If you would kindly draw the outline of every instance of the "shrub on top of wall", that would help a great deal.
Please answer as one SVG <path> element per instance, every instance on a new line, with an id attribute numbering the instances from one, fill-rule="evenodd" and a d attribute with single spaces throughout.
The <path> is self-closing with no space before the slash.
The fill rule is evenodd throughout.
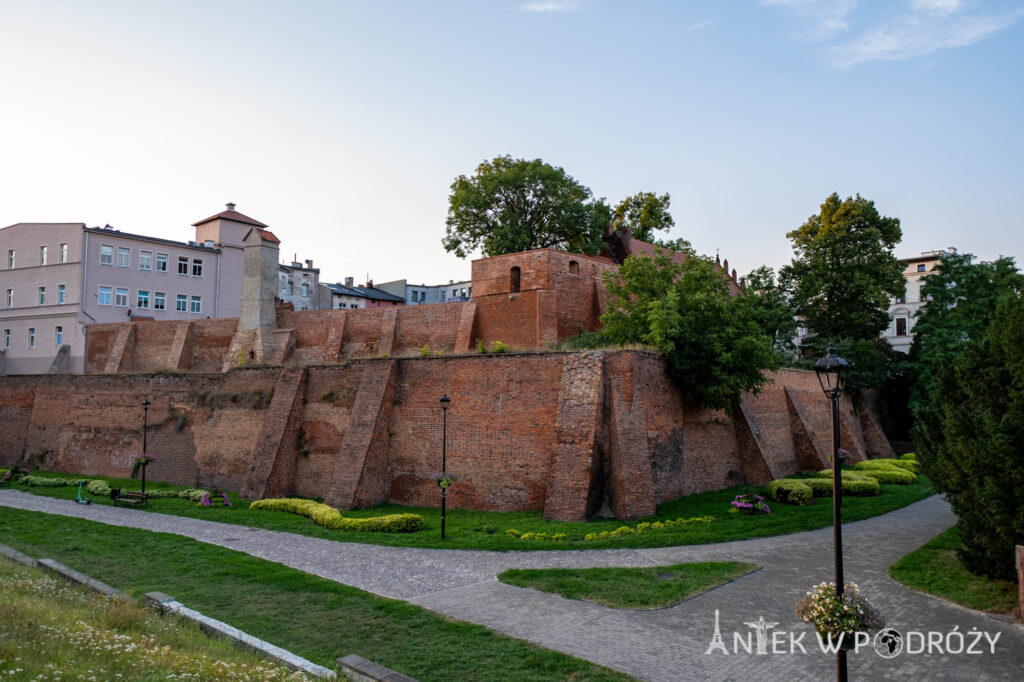
<path id="1" fill-rule="evenodd" d="M 412 514 L 396 514 L 377 517 L 357 518 L 343 517 L 338 510 L 327 505 L 310 500 L 294 498 L 261 499 L 251 503 L 249 508 L 256 510 L 282 511 L 301 515 L 311 519 L 317 524 L 329 529 L 362 532 L 380 532 L 403 533 L 417 532 L 423 528 L 423 516 Z"/>
<path id="2" fill-rule="evenodd" d="M 802 481 L 797 479 L 780 479 L 771 482 L 768 487 L 769 496 L 772 500 L 784 503 L 801 506 L 812 504 L 813 496 L 812 489 Z"/>

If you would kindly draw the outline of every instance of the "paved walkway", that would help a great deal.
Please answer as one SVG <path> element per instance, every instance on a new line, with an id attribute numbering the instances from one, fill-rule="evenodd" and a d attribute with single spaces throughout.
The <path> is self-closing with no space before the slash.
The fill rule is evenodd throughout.
<path id="1" fill-rule="evenodd" d="M 0 505 L 179 535 L 237 550 L 384 596 L 401 599 L 649 680 L 733 680 L 753 677 L 768 680 L 822 680 L 833 676 L 834 657 L 821 654 L 810 628 L 796 620 L 792 607 L 808 588 L 832 575 L 832 529 L 718 544 L 637 550 L 502 552 L 437 550 L 354 544 L 122 508 L 77 505 L 66 501 L 7 490 L 0 492 Z M 880 517 L 844 525 L 845 577 L 858 583 L 898 631 L 943 632 L 942 648 L 885 660 L 870 648 L 849 656 L 851 679 L 1024 680 L 1024 629 L 902 587 L 889 578 L 886 567 L 955 522 L 947 504 L 936 496 Z M 543 567 L 647 566 L 706 560 L 744 560 L 762 565 L 763 569 L 671 608 L 650 612 L 617 610 L 499 583 L 494 576 L 508 568 Z M 789 650 L 789 634 L 807 633 L 802 640 L 806 653 L 756 655 L 733 651 L 733 631 L 744 637 L 752 631 L 746 624 L 761 617 L 776 624 L 781 649 Z M 972 642 L 972 629 L 998 638 L 994 655 L 983 638 L 981 655 L 947 653 L 945 635 L 955 630 Z M 715 610 L 720 611 L 721 631 L 731 655 L 706 654 L 713 634 Z M 949 639 L 956 651 L 957 636 Z"/>

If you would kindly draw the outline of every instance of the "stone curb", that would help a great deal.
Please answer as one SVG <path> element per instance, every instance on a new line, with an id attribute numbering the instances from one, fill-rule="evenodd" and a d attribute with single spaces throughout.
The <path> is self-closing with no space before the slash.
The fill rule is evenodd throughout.
<path id="1" fill-rule="evenodd" d="M 337 662 L 340 668 L 349 677 L 357 682 L 418 682 L 414 679 L 394 671 L 354 654 L 351 654 L 342 658 L 338 658 Z"/>
<path id="2" fill-rule="evenodd" d="M 4 556 L 16 562 L 33 568 L 37 567 L 37 563 L 35 559 L 18 551 L 11 547 L 0 543 L 0 555 Z"/>
<path id="3" fill-rule="evenodd" d="M 58 575 L 67 579 L 81 584 L 95 591 L 108 596 L 117 597 L 126 600 L 131 599 L 126 594 L 104 583 L 72 569 L 52 559 L 42 559 L 37 562 L 39 568 Z"/>

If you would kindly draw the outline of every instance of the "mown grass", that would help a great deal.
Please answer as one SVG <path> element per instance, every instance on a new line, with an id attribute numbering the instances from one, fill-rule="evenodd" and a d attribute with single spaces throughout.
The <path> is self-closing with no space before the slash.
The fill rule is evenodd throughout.
<path id="1" fill-rule="evenodd" d="M 688 496 L 658 505 L 656 516 L 644 520 L 650 522 L 709 516 L 715 517 L 713 522 L 674 527 L 657 531 L 592 541 L 583 541 L 585 534 L 614 530 L 626 524 L 616 519 L 596 519 L 586 522 L 545 521 L 540 512 L 494 512 L 448 509 L 445 541 L 440 540 L 440 509 L 385 504 L 367 509 L 342 512 L 345 516 L 362 517 L 398 513 L 421 514 L 424 519 L 424 530 L 410 534 L 365 533 L 330 530 L 317 526 L 311 520 L 288 513 L 250 510 L 234 493 L 228 493 L 233 507 L 201 507 L 182 499 L 169 498 L 150 501 L 146 511 L 198 518 L 345 541 L 400 546 L 458 549 L 514 550 L 583 549 L 693 545 L 785 534 L 822 528 L 832 525 L 831 498 L 822 498 L 803 508 L 772 502 L 770 515 L 750 516 L 728 513 L 730 503 L 736 495 L 746 492 L 766 493 L 765 489 L 743 486 Z M 935 494 L 928 479 L 919 475 L 912 485 L 881 485 L 882 494 L 874 497 L 843 497 L 843 521 L 850 522 L 868 518 L 895 510 Z M 12 488 L 35 494 L 67 499 L 75 499 L 76 488 L 33 488 L 12 484 Z M 567 534 L 564 542 L 524 540 L 504 535 L 510 529 L 531 533 Z M 123 479 L 108 479 L 113 484 L 138 490 L 139 482 Z M 147 488 L 179 489 L 183 486 L 147 482 Z M 34 474 L 78 478 L 76 474 Z M 94 498 L 94 504 L 110 504 L 110 500 Z M 151 466 L 150 476 L 160 475 L 155 466 Z"/>
<path id="2" fill-rule="evenodd" d="M 625 675 L 464 622 L 453 621 L 408 603 L 384 598 L 232 550 L 173 535 L 105 525 L 73 518 L 5 508 L 0 516 L 0 541 L 34 557 L 50 557 L 118 588 L 140 594 L 155 590 L 170 594 L 182 603 L 327 667 L 334 667 L 336 658 L 353 653 L 425 682 L 429 680 L 626 680 Z"/>
<path id="3" fill-rule="evenodd" d="M 136 603 L 98 595 L 78 586 L 45 574 L 40 570 L 18 565 L 0 557 L 0 678 L 13 680 L 90 679 L 163 680 L 179 676 L 207 680 L 310 680 L 315 679 L 234 647 L 226 640 L 207 637 L 195 624 L 173 617 L 159 617 L 151 610 Z"/>
<path id="4" fill-rule="evenodd" d="M 976 610 L 1011 614 L 1018 605 L 1018 587 L 1016 582 L 982 577 L 969 572 L 961 563 L 956 553 L 961 544 L 957 529 L 953 527 L 937 536 L 918 549 L 908 554 L 891 566 L 889 572 L 892 578 L 913 589 L 928 593 Z"/>
<path id="5" fill-rule="evenodd" d="M 736 562 L 696 562 L 654 567 L 629 568 L 541 569 L 510 569 L 497 576 L 500 581 L 514 585 L 557 594 L 567 598 L 588 601 L 619 609 L 656 609 L 666 607 L 744 575 L 758 568 L 756 564 Z"/>

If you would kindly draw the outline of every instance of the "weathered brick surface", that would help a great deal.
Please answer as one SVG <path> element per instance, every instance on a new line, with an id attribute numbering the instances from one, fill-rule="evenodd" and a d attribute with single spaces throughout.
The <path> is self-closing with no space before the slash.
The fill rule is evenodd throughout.
<path id="1" fill-rule="evenodd" d="M 242 496 L 249 499 L 260 499 L 270 497 L 279 497 L 292 493 L 296 472 L 296 459 L 298 452 L 299 415 L 305 394 L 307 369 L 287 369 L 280 374 L 274 389 L 274 395 L 264 417 L 260 434 L 256 446 L 252 451 L 250 463 L 241 492 Z"/>

